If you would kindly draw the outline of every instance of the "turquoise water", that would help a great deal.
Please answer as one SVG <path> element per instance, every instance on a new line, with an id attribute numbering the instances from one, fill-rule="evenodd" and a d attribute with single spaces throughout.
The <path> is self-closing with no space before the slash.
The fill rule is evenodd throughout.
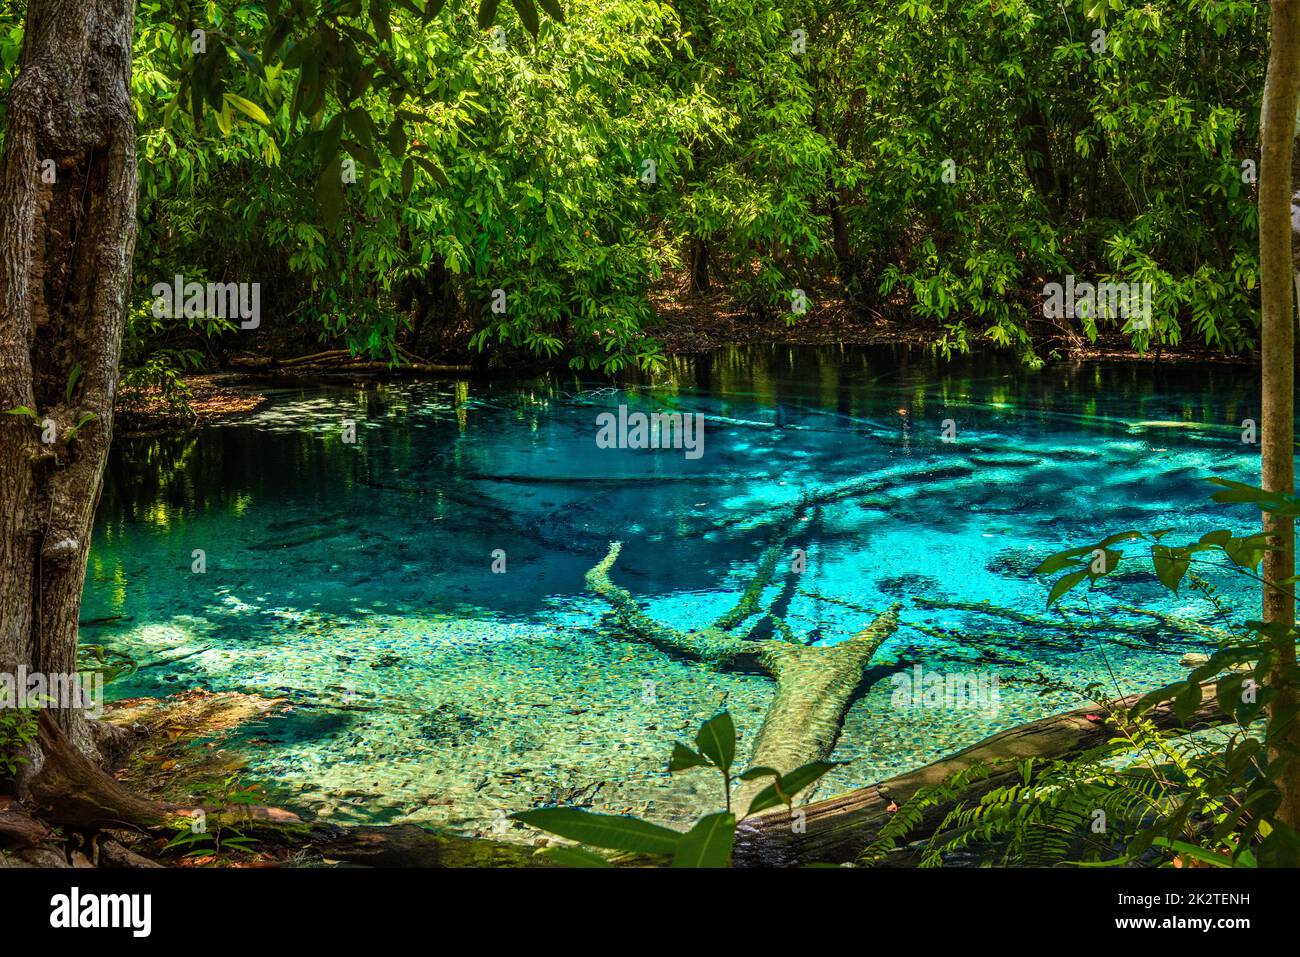
<path id="1" fill-rule="evenodd" d="M 301 811 L 342 820 L 408 820 L 511 835 L 503 814 L 542 803 L 574 803 L 680 823 L 716 801 L 711 778 L 664 773 L 670 747 L 723 706 L 731 710 L 747 749 L 771 696 L 771 681 L 673 659 L 618 632 L 582 580 L 614 539 L 626 543 L 612 575 L 653 616 L 680 629 L 704 626 L 735 605 L 782 520 L 797 517 L 785 551 L 804 550 L 807 570 L 794 575 L 785 559 L 763 597 L 798 636 L 827 645 L 846 639 L 892 602 L 902 602 L 902 627 L 880 650 L 848 715 L 836 757 L 849 761 L 821 784 L 821 797 L 910 769 L 1004 728 L 1080 702 L 1056 683 L 1134 691 L 1178 677 L 1183 653 L 1206 650 L 1205 639 L 1122 608 L 1134 606 L 1209 624 L 1223 624 L 1194 590 L 1168 595 L 1135 557 L 1100 589 L 1044 611 L 1048 583 L 1028 574 L 1046 554 L 1121 530 L 1171 528 L 1170 541 L 1193 539 L 1212 528 L 1250 529 L 1250 511 L 1210 504 L 1206 476 L 1252 480 L 1259 448 L 1241 442 L 1241 420 L 1257 417 L 1257 381 L 1243 368 L 1091 364 L 1032 372 L 988 361 L 944 366 L 904 351 L 750 348 L 679 362 L 659 381 L 616 387 L 561 378 L 516 384 L 450 382 L 262 387 L 271 400 L 255 412 L 191 434 L 123 439 L 117 444 L 101 501 L 83 611 L 83 639 L 127 651 L 145 667 L 109 688 L 115 696 L 161 695 L 193 686 L 283 697 L 287 707 L 233 739 L 251 775 Z M 627 409 L 704 414 L 704 455 L 692 460 L 681 450 L 598 449 L 596 415 Z M 898 703 L 893 675 L 923 673 L 999 680 L 996 700 Z M 1245 617 L 1255 612 L 1247 585 L 1207 570 Z M 942 606 L 983 602 L 1052 622 L 1033 627 L 1003 615 Z M 842 494 L 811 506 L 799 502 L 842 486 Z M 356 443 L 343 442 L 345 419 L 356 421 Z M 206 572 L 192 571 L 194 549 L 204 550 Z M 505 552 L 505 574 L 492 572 L 496 549 Z"/>

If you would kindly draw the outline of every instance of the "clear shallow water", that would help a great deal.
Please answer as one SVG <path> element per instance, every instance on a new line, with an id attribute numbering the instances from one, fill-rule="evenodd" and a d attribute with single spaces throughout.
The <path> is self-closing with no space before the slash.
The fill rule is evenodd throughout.
<path id="1" fill-rule="evenodd" d="M 1117 606 L 1136 606 L 1207 621 L 1211 609 L 1191 591 L 1169 597 L 1136 559 L 1101 590 L 1069 600 L 1055 630 L 932 603 L 983 603 L 1042 617 L 1049 583 L 1028 574 L 1046 554 L 1121 530 L 1170 528 L 1177 543 L 1218 527 L 1250 529 L 1250 511 L 1210 504 L 1205 476 L 1252 480 L 1259 451 L 1241 442 L 1241 419 L 1257 417 L 1257 382 L 1242 368 L 1090 365 L 1032 373 L 990 362 L 940 367 L 905 352 L 759 348 L 680 362 L 662 382 L 619 389 L 567 379 L 513 385 L 443 382 L 266 390 L 273 400 L 252 414 L 193 434 L 119 441 L 98 518 L 83 612 L 83 638 L 125 650 L 147 667 L 109 688 L 118 698 L 198 687 L 285 696 L 293 709 L 248 729 L 236 741 L 255 776 L 300 809 L 341 819 L 408 820 L 503 832 L 502 814 L 541 803 L 572 802 L 682 822 L 717 785 L 702 774 L 667 776 L 670 746 L 723 706 L 731 710 L 748 749 L 771 695 L 771 682 L 672 659 L 615 631 L 582 581 L 613 539 L 626 543 L 613 575 L 654 616 L 681 629 L 707 625 L 735 604 L 781 520 L 802 497 L 859 479 L 854 494 L 803 509 L 787 547 L 808 553 L 803 575 L 779 573 L 765 595 L 795 632 L 829 645 L 847 638 L 892 602 L 903 602 L 902 627 L 880 650 L 847 720 L 836 757 L 853 761 L 824 780 L 822 796 L 900 773 L 1008 727 L 1080 702 L 1065 690 L 1044 690 L 1039 679 L 1132 692 L 1178 677 L 1180 656 L 1205 644 Z M 704 453 L 596 448 L 596 415 L 619 408 L 706 414 Z M 901 707 L 891 675 L 915 668 L 1000 680 L 996 707 Z M 192 549 L 205 550 L 207 573 L 191 573 Z M 342 442 L 342 420 L 357 421 L 357 444 Z M 506 551 L 506 574 L 491 573 L 493 550 Z M 943 419 L 955 421 L 956 442 L 941 441 Z M 1209 572 L 1231 595 L 1248 589 Z"/>

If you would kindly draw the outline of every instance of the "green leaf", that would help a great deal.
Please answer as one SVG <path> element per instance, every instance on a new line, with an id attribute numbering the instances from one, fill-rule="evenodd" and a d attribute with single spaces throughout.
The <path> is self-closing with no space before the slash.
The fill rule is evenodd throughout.
<path id="1" fill-rule="evenodd" d="M 781 776 L 782 789 L 791 799 L 813 784 L 835 767 L 846 762 L 836 762 L 816 761 L 801 766 L 786 774 Z"/>
<path id="2" fill-rule="evenodd" d="M 1220 708 L 1225 714 L 1234 715 L 1238 706 L 1242 703 L 1242 686 L 1248 676 L 1244 674 L 1233 674 L 1224 677 L 1217 682 L 1215 688 L 1216 700 Z"/>
<path id="3" fill-rule="evenodd" d="M 536 9 L 531 0 L 510 0 L 528 32 L 536 39 L 539 32 L 539 18 Z"/>
<path id="4" fill-rule="evenodd" d="M 1050 574 L 1076 564 L 1079 556 L 1074 552 L 1060 552 L 1050 556 L 1033 569 L 1032 574 L 1036 575 L 1043 574 Z"/>
<path id="5" fill-rule="evenodd" d="M 371 21 L 374 27 L 376 36 L 383 41 L 391 45 L 392 41 L 392 33 L 390 21 L 390 13 L 387 0 L 371 0 L 369 7 L 369 13 Z"/>
<path id="6" fill-rule="evenodd" d="M 716 766 L 725 772 L 729 772 L 735 757 L 736 735 L 734 725 L 728 712 L 724 711 L 702 724 L 696 737 L 696 743 L 700 753 Z"/>
<path id="7" fill-rule="evenodd" d="M 478 12 L 477 21 L 480 29 L 486 29 L 492 25 L 494 20 L 498 4 L 498 0 L 481 0 Z"/>
<path id="8" fill-rule="evenodd" d="M 450 186 L 450 182 L 446 174 L 440 166 L 424 157 L 415 157 L 415 161 L 441 186 L 445 188 Z"/>
<path id="9" fill-rule="evenodd" d="M 1088 557 L 1088 567 L 1089 575 L 1095 579 L 1113 573 L 1123 557 L 1123 553 L 1107 548 L 1094 549 Z M 1099 557 L 1094 554 L 1098 551 L 1102 551 L 1101 562 L 1102 571 L 1095 571 L 1094 567 Z"/>
<path id="10" fill-rule="evenodd" d="M 682 836 L 679 832 L 628 816 L 603 815 L 572 808 L 556 807 L 513 813 L 511 818 L 567 839 L 602 848 L 636 853 L 673 854 Z"/>
<path id="11" fill-rule="evenodd" d="M 289 18 L 277 19 L 271 18 L 268 22 L 270 28 L 263 44 L 263 59 L 269 62 L 272 57 L 276 56 L 290 34 L 292 27 L 292 22 Z"/>
<path id="12" fill-rule="evenodd" d="M 401 190 L 404 198 L 409 198 L 413 186 L 414 170 L 414 164 L 412 159 L 408 157 L 403 164 L 401 175 Z"/>
<path id="13" fill-rule="evenodd" d="M 65 404 L 71 405 L 72 395 L 82 372 L 82 368 L 80 364 L 75 364 L 70 374 L 65 390 Z"/>
<path id="14" fill-rule="evenodd" d="M 1294 868 L 1300 865 L 1300 837 L 1294 829 L 1282 822 L 1276 820 L 1272 822 L 1272 830 L 1259 846 L 1257 856 L 1259 867 L 1281 867 Z"/>
<path id="15" fill-rule="evenodd" d="M 709 766 L 709 762 L 700 755 L 680 743 L 675 743 L 668 767 L 670 773 L 695 767 L 704 767 Z"/>
<path id="16" fill-rule="evenodd" d="M 1218 478 L 1210 478 L 1211 483 L 1221 486 L 1224 490 L 1210 495 L 1215 502 L 1234 504 L 1248 503 L 1257 505 L 1263 511 L 1295 515 L 1300 509 L 1300 503 L 1294 497 L 1278 492 L 1269 492 L 1257 487 Z"/>
<path id="17" fill-rule="evenodd" d="M 1178 681 L 1170 684 L 1144 695 L 1128 712 L 1128 718 L 1134 719 L 1153 707 L 1185 691 L 1190 682 L 1184 681 Z"/>
<path id="18" fill-rule="evenodd" d="M 1175 696 L 1173 703 L 1173 711 L 1184 724 L 1200 705 L 1203 699 L 1203 689 L 1198 682 L 1188 682 L 1187 686 Z"/>
<path id="19" fill-rule="evenodd" d="M 560 23 L 565 22 L 564 12 L 559 0 L 538 0 L 539 5 L 550 17 Z"/>
<path id="20" fill-rule="evenodd" d="M 321 132 L 317 145 L 317 161 L 323 165 L 327 165 L 334 161 L 338 153 L 346 114 L 341 113 L 334 115 Z"/>
<path id="21" fill-rule="evenodd" d="M 346 126 L 356 137 L 360 143 L 368 148 L 373 148 L 376 132 L 373 121 L 368 112 L 360 107 L 348 110 L 344 117 Z"/>
<path id="22" fill-rule="evenodd" d="M 224 94 L 225 102 L 259 123 L 268 126 L 271 120 L 261 107 L 246 98 L 228 92 Z"/>
<path id="23" fill-rule="evenodd" d="M 394 119 L 389 128 L 387 136 L 387 144 L 393 156 L 398 157 L 405 156 L 407 140 L 403 124 L 400 119 Z"/>
<path id="24" fill-rule="evenodd" d="M 1111 545 L 1130 540 L 1139 539 L 1143 537 L 1141 532 L 1133 531 L 1124 532 L 1115 534 L 1110 536 L 1098 543 L 1098 547 L 1105 549 Z"/>
<path id="25" fill-rule="evenodd" d="M 791 804 L 796 796 L 802 791 L 818 780 L 841 762 L 811 762 L 781 776 L 773 783 L 755 795 L 747 812 L 748 816 L 781 804 Z"/>
<path id="26" fill-rule="evenodd" d="M 77 423 L 69 429 L 65 435 L 65 440 L 70 441 L 74 438 L 84 425 L 99 418 L 95 412 L 88 412 L 83 414 Z"/>
<path id="27" fill-rule="evenodd" d="M 773 768 L 762 766 L 756 766 L 745 771 L 738 776 L 738 780 L 745 781 L 753 780 L 762 777 L 769 777 L 780 778 L 779 772 Z"/>
<path id="28" fill-rule="evenodd" d="M 1232 867 L 1233 863 L 1230 858 L 1180 840 L 1172 840 L 1168 838 L 1157 836 L 1150 842 L 1155 846 L 1163 847 L 1206 864 L 1216 867 Z"/>
<path id="29" fill-rule="evenodd" d="M 1234 563 L 1241 567 L 1254 569 L 1263 559 L 1269 548 L 1267 534 L 1259 533 L 1254 535 L 1238 538 L 1232 538 L 1222 546 L 1225 553 Z"/>
<path id="30" fill-rule="evenodd" d="M 292 46 L 288 52 L 283 58 L 283 65 L 285 69 L 292 70 L 301 67 L 308 56 L 316 47 L 316 36 L 313 34 Z"/>
<path id="31" fill-rule="evenodd" d="M 342 157 L 336 156 L 325 168 L 318 179 L 315 190 L 315 197 L 320 207 L 323 223 L 332 228 L 338 221 L 344 202 L 341 171 L 342 167 Z"/>
<path id="32" fill-rule="evenodd" d="M 1047 604 L 1049 608 L 1072 588 L 1089 575 L 1089 568 L 1084 569 L 1065 575 L 1054 584 L 1048 596 Z"/>
<path id="33" fill-rule="evenodd" d="M 1152 558 L 1157 576 L 1161 583 L 1172 592 L 1177 594 L 1179 584 L 1190 567 L 1190 558 L 1185 550 L 1172 548 L 1160 545 L 1152 545 Z"/>
<path id="34" fill-rule="evenodd" d="M 591 851 L 578 847 L 557 846 L 544 849 L 541 854 L 556 861 L 563 866 L 574 868 L 609 868 L 613 866 L 607 859 Z"/>
<path id="35" fill-rule="evenodd" d="M 702 817 L 691 830 L 680 838 L 671 866 L 675 868 L 727 868 L 730 864 L 735 835 L 736 817 L 728 812 L 720 812 Z"/>

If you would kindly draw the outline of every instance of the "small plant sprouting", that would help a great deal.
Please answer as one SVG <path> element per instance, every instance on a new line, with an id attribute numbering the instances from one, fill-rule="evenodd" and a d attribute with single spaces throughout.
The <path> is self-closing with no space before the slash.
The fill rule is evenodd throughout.
<path id="1" fill-rule="evenodd" d="M 82 415 L 76 424 L 69 429 L 65 435 L 66 441 L 71 442 L 83 427 L 98 418 L 97 414 L 92 412 L 87 412 Z"/>
<path id="2" fill-rule="evenodd" d="M 21 766 L 29 762 L 25 752 L 37 736 L 37 724 L 36 709 L 11 707 L 8 702 L 0 701 L 0 780 L 10 779 L 16 776 Z"/>
<path id="3" fill-rule="evenodd" d="M 183 858 L 197 858 L 214 857 L 220 853 L 234 850 L 255 853 L 253 838 L 243 833 L 239 828 L 222 824 L 220 818 L 214 816 L 211 828 L 207 827 L 210 820 L 205 816 L 196 817 L 183 815 L 170 824 L 176 832 L 162 850 L 184 850 Z M 259 803 L 264 798 L 257 786 L 241 787 L 238 773 L 228 776 L 218 783 L 201 789 L 202 794 L 215 806 L 250 805 Z"/>
<path id="4" fill-rule="evenodd" d="M 630 816 L 599 814 L 571 807 L 552 807 L 514 813 L 510 818 L 588 847 L 555 846 L 541 851 L 563 865 L 574 867 L 612 867 L 611 860 L 587 847 L 645 856 L 669 863 L 671 867 L 729 868 L 738 820 L 731 808 L 732 783 L 771 777 L 773 782 L 756 794 L 742 819 L 784 803 L 792 814 L 794 797 L 841 762 L 816 761 L 802 766 L 784 775 L 770 767 L 754 767 L 734 776 L 732 772 L 735 757 L 736 733 L 731 717 L 725 710 L 703 724 L 695 736 L 696 750 L 676 742 L 668 767 L 670 773 L 698 767 L 714 767 L 722 776 L 725 810 L 701 817 L 689 831 L 681 832 Z"/>

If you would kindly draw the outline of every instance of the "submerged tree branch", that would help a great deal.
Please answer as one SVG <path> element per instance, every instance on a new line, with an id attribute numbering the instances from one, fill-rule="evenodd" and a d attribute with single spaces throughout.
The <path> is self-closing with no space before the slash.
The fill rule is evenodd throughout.
<path id="1" fill-rule="evenodd" d="M 776 679 L 776 693 L 755 739 L 749 765 L 770 767 L 784 774 L 802 765 L 831 757 L 852 695 L 861 682 L 863 670 L 881 644 L 898 628 L 898 603 L 846 642 L 832 647 L 808 647 L 780 639 L 746 640 L 715 627 L 686 632 L 665 626 L 644 613 L 627 590 L 613 584 L 608 574 L 621 551 L 621 543 L 613 542 L 606 557 L 587 573 L 586 580 L 591 590 L 611 605 L 619 621 L 633 636 L 658 648 L 718 667 L 763 672 Z M 770 782 L 761 779 L 740 784 L 733 801 L 743 813 L 753 796 Z M 769 548 L 754 580 L 769 579 L 776 563 Z"/>

